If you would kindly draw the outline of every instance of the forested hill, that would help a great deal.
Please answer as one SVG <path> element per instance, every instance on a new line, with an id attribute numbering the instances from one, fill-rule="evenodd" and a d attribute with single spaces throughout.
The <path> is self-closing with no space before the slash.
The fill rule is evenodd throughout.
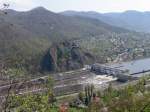
<path id="1" fill-rule="evenodd" d="M 7 14 L 1 14 L 0 17 L 0 62 L 1 62 L 10 67 L 21 67 L 25 68 L 25 71 L 32 71 L 32 73 L 39 70 L 41 60 L 45 54 L 45 53 L 53 42 L 57 42 L 67 40 L 79 39 L 83 39 L 95 37 L 101 38 L 102 37 L 108 37 L 112 35 L 113 34 L 118 34 L 131 33 L 131 31 L 117 27 L 112 26 L 101 21 L 97 19 L 95 19 L 84 17 L 70 17 L 48 11 L 48 10 L 42 7 L 39 7 L 32 10 L 25 12 L 19 12 L 12 10 L 6 10 Z"/>
<path id="2" fill-rule="evenodd" d="M 84 12 L 68 11 L 62 12 L 61 14 L 69 16 L 76 16 L 87 17 L 95 19 L 98 19 L 102 21 L 111 25 L 112 25 L 128 29 L 133 30 L 140 32 L 143 32 L 150 33 L 150 20 L 149 22 L 150 16 L 150 12 L 146 11 L 148 12 L 141 12 L 133 10 L 131 10 L 127 11 L 118 13 L 114 12 L 108 13 L 102 13 L 90 11 L 88 12 Z"/>
<path id="3" fill-rule="evenodd" d="M 91 36 L 94 36 L 102 34 L 106 34 L 114 32 L 117 33 L 122 33 L 127 32 L 129 31 L 121 28 L 115 27 L 114 27 L 103 22 L 99 20 L 89 18 L 81 17 L 69 17 L 51 12 L 46 9 L 42 7 L 38 7 L 30 11 L 24 12 L 19 12 L 12 10 L 7 10 L 8 13 L 7 16 L 3 17 L 4 19 L 13 24 L 16 24 L 25 29 L 31 32 L 39 37 L 47 37 L 51 39 L 55 39 L 58 38 L 62 39 L 67 38 L 83 38 Z"/>

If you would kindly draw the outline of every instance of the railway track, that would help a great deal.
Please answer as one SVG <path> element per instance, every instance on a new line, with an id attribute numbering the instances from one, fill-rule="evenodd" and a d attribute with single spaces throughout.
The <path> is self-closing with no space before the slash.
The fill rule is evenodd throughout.
<path id="1" fill-rule="evenodd" d="M 91 76 L 90 75 L 89 73 L 91 72 L 88 70 L 76 70 L 78 71 L 65 72 L 63 73 L 53 74 L 54 82 L 55 87 L 59 88 L 61 87 L 65 87 L 67 85 L 74 85 L 72 84 L 77 85 L 78 83 L 78 81 L 80 81 Z M 45 82 L 48 78 L 49 76 L 43 76 L 45 77 L 41 77 L 34 79 L 33 79 L 29 81 L 22 82 L 10 84 L 8 85 L 0 86 L 0 94 L 5 94 L 5 92 L 7 92 L 10 88 L 14 91 L 19 90 L 25 90 L 26 88 L 30 88 L 31 91 L 33 87 L 34 88 L 37 88 L 37 90 L 40 89 L 39 86 L 45 83 Z"/>

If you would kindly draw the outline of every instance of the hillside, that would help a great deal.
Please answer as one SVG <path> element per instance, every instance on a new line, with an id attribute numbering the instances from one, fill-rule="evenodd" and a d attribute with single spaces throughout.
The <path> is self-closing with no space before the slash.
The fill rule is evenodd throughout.
<path id="1" fill-rule="evenodd" d="M 46 65 L 39 66 L 42 60 L 49 51 L 47 50 L 52 48 L 51 47 L 55 46 L 56 50 L 60 47 L 59 43 L 63 42 L 68 39 L 71 43 L 75 41 L 80 44 L 81 42 L 90 38 L 101 40 L 102 39 L 110 39 L 114 37 L 118 38 L 135 37 L 142 37 L 138 33 L 117 27 L 112 26 L 101 21 L 100 20 L 86 17 L 74 16 L 76 17 L 65 16 L 61 14 L 51 12 L 44 8 L 39 7 L 32 10 L 25 12 L 19 12 L 12 10 L 6 10 L 8 15 L 0 15 L 1 24 L 0 27 L 0 49 L 1 63 L 6 62 L 3 64 L 9 68 L 23 67 L 28 73 L 35 74 L 41 68 Z M 83 47 L 85 48 L 78 49 L 79 57 L 86 57 L 79 61 L 75 61 L 71 56 L 71 64 L 69 67 L 63 68 L 65 70 L 79 68 L 75 66 L 71 67 L 72 64 L 77 65 L 82 68 L 84 64 L 86 64 L 86 59 L 91 61 L 90 57 L 89 60 L 86 55 L 90 51 L 90 47 L 86 54 L 85 52 L 87 47 Z M 65 55 L 63 58 L 58 61 L 54 61 L 59 65 L 58 69 L 61 71 L 67 61 L 68 61 L 68 57 L 64 63 L 60 64 L 64 59 Z M 67 47 L 63 46 L 62 53 L 66 49 L 71 50 L 71 47 Z M 97 51 L 101 52 L 100 47 Z M 87 46 L 83 44 L 80 46 Z M 70 54 L 73 52 L 69 52 L 69 56 Z M 100 53 L 95 53 L 98 54 Z"/>
<path id="2" fill-rule="evenodd" d="M 40 37 L 47 37 L 51 39 L 53 39 L 60 38 L 58 39 L 67 38 L 71 39 L 74 38 L 84 38 L 90 36 L 94 36 L 98 35 L 111 33 L 113 32 L 117 33 L 121 33 L 128 32 L 127 30 L 112 26 L 95 19 L 93 19 L 82 17 L 69 17 L 58 14 L 48 11 L 48 10 L 41 7 L 39 7 L 27 12 L 17 12 L 12 10 L 8 10 L 8 14 L 5 20 L 13 22 L 15 24 L 19 25 L 25 29 L 32 32 L 33 33 Z"/>
<path id="3" fill-rule="evenodd" d="M 19 12 L 12 10 L 5 10 L 7 11 L 7 15 L 0 14 L 0 19 L 0 45 L 0 49 L 1 63 L 8 67 L 14 68 L 17 67 L 21 67 L 25 68 L 25 71 L 32 71 L 32 74 L 33 73 L 39 69 L 40 62 L 45 52 L 50 47 L 51 43 L 56 42 L 63 41 L 69 39 L 69 40 L 76 39 L 83 39 L 91 37 L 96 36 L 100 38 L 102 34 L 103 35 L 107 35 L 107 37 L 113 33 L 119 34 L 122 33 L 126 33 L 130 31 L 123 29 L 106 24 L 96 19 L 92 19 L 83 17 L 71 17 L 65 16 L 48 11 L 48 10 L 41 7 L 39 7 L 30 11 L 24 12 Z"/>
<path id="4" fill-rule="evenodd" d="M 0 70 L 4 68 L 5 69 L 12 68 L 12 69 L 16 68 L 25 69 L 24 73 L 25 72 L 27 71 L 34 72 L 37 70 L 40 62 L 40 58 L 45 51 L 50 45 L 50 42 L 47 41 L 47 39 L 38 38 L 30 32 L 29 31 L 22 28 L 18 25 L 6 22 L 7 21 L 1 20 L 0 23 Z"/>
<path id="5" fill-rule="evenodd" d="M 83 12 L 67 11 L 63 12 L 60 14 L 71 16 L 76 16 L 87 17 L 95 19 L 98 19 L 108 24 L 113 25 L 119 27 L 125 28 L 127 29 L 136 31 L 141 32 L 148 32 L 149 34 L 150 30 L 150 20 L 149 22 L 150 16 L 150 12 L 141 12 L 135 11 L 129 10 L 131 11 L 127 11 L 122 13 L 116 13 L 114 12 L 110 13 L 106 13 L 90 12 Z"/>

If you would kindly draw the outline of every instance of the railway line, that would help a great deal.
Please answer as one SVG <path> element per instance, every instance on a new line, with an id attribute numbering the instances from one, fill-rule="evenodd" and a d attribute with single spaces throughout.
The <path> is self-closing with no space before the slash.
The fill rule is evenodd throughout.
<path id="1" fill-rule="evenodd" d="M 84 87 L 85 80 L 89 78 L 94 76 L 95 74 L 90 71 L 91 70 L 85 69 L 81 69 L 79 70 L 78 70 L 67 72 L 52 74 L 51 77 L 53 77 L 54 81 L 54 93 L 58 96 L 63 95 L 76 93 L 81 91 L 85 88 Z M 30 93 L 39 93 L 43 92 L 47 90 L 44 85 L 47 80 L 50 77 L 48 76 L 45 76 L 41 77 L 33 79 L 26 81 L 15 83 L 5 85 L 1 86 L 0 87 L 0 99 L 4 97 L 10 88 L 11 88 L 11 91 L 15 93 L 17 95 L 22 95 Z M 121 84 L 115 84 L 115 86 L 114 87 L 119 89 L 125 86 L 130 83 L 132 84 L 136 84 L 137 81 L 133 81 L 129 82 Z M 146 88 L 150 88 L 150 79 L 147 83 Z M 101 88 L 105 88 L 107 87 L 103 87 Z"/>
<path id="2" fill-rule="evenodd" d="M 89 70 L 81 70 L 83 69 L 75 71 L 61 73 L 53 74 L 52 76 L 54 79 L 54 86 L 55 90 L 60 89 L 61 89 L 62 92 L 64 90 L 60 88 L 64 88 L 64 89 L 68 87 L 69 88 L 71 87 L 69 86 L 74 86 L 79 84 L 79 82 L 84 81 L 82 80 L 90 77 L 90 75 L 91 75 Z M 14 93 L 19 94 L 20 89 L 21 90 L 23 94 L 25 91 L 40 90 L 42 87 L 43 89 L 43 83 L 44 85 L 49 76 L 43 76 L 45 77 L 41 77 L 34 79 L 32 79 L 29 81 L 22 82 L 10 84 L 8 85 L 0 86 L 0 95 L 4 95 L 11 87 L 11 91 L 16 92 Z"/>

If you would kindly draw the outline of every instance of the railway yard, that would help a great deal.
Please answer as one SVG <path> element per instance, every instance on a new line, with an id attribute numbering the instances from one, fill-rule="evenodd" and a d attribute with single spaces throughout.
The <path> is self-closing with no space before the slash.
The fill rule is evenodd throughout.
<path id="1" fill-rule="evenodd" d="M 82 69 L 66 72 L 59 73 L 53 74 L 50 76 L 52 77 L 54 81 L 54 85 L 53 89 L 55 94 L 55 96 L 59 96 L 72 94 L 77 93 L 84 90 L 85 86 L 89 84 L 93 84 L 95 87 L 95 88 L 103 90 L 108 87 L 109 83 L 111 83 L 112 84 L 114 88 L 121 88 L 125 86 L 130 83 L 131 84 L 136 84 L 137 80 L 138 79 L 133 80 L 129 80 L 125 82 L 119 82 L 117 77 L 114 76 L 110 74 L 103 74 L 99 73 L 99 74 L 92 71 L 88 68 L 82 68 Z M 47 89 L 44 85 L 46 80 L 50 77 L 48 76 L 43 76 L 45 77 L 41 77 L 34 79 L 17 83 L 10 83 L 12 84 L 5 83 L 7 84 L 2 83 L 2 84 L 0 87 L 0 98 L 2 99 L 10 92 L 12 92 L 18 95 L 22 95 L 30 93 L 38 93 L 46 91 Z M 147 87 L 149 87 L 150 86 L 150 82 L 149 80 L 146 86 Z"/>
<path id="2" fill-rule="evenodd" d="M 70 94 L 78 92 L 84 89 L 84 86 L 88 84 L 101 85 L 105 86 L 106 83 L 110 81 L 116 80 L 116 79 L 110 76 L 99 76 L 94 73 L 93 73 L 88 69 L 79 69 L 81 70 L 77 70 L 68 72 L 53 74 L 52 76 L 54 80 L 54 91 L 55 95 L 57 95 Z M 43 88 L 43 85 L 44 81 L 50 76 L 46 76 L 42 77 L 28 81 L 17 83 L 2 85 L 0 88 L 0 94 L 1 96 L 6 95 L 7 91 L 11 89 L 11 91 L 15 92 L 15 94 L 24 94 L 32 92 L 33 93 L 42 92 L 46 90 L 46 88 Z"/>

